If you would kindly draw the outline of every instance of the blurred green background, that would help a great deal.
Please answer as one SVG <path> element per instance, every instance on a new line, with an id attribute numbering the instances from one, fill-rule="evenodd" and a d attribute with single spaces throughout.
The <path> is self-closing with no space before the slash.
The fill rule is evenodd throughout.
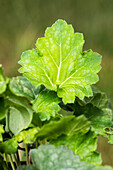
<path id="1" fill-rule="evenodd" d="M 35 47 L 35 43 L 37 38 L 43 36 L 45 31 L 46 27 L 50 26 L 59 18 L 61 18 L 72 24 L 76 32 L 81 32 L 84 34 L 85 40 L 84 50 L 91 49 L 99 53 L 103 56 L 102 67 L 100 74 L 100 80 L 97 84 L 100 90 L 105 91 L 110 99 L 113 107 L 113 63 L 113 4 L 113 0 L 17 0 L 0 0 L 0 62 L 4 68 L 4 72 L 6 76 L 14 76 L 19 75 L 18 70 L 19 66 L 17 62 L 20 58 L 22 52 L 29 49 Z M 110 146 L 105 139 L 102 138 L 99 142 L 98 146 L 98 150 L 101 151 L 104 164 L 109 164 L 113 166 L 113 146 Z"/>

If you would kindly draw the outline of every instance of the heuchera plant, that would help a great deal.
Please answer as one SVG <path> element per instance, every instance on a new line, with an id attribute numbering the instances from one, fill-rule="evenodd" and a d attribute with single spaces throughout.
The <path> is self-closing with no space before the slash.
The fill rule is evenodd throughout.
<path id="1" fill-rule="evenodd" d="M 55 22 L 52 26 L 46 29 L 44 37 L 38 39 L 36 43 L 36 49 L 34 49 L 23 52 L 19 63 L 22 67 L 18 71 L 24 75 L 22 76 L 8 78 L 3 76 L 2 66 L 0 66 L 0 170 L 5 169 L 32 170 L 36 169 L 41 170 L 59 170 L 63 169 L 82 170 L 95 170 L 106 169 L 110 170 L 113 168 L 107 166 L 103 167 L 100 153 L 96 152 L 97 146 L 97 136 L 103 136 L 108 138 L 109 143 L 113 145 L 112 114 L 110 103 L 105 93 L 101 92 L 91 85 L 96 83 L 99 79 L 97 74 L 101 68 L 101 55 L 91 50 L 82 52 L 83 45 L 84 43 L 83 34 L 74 32 L 72 25 L 68 25 L 65 21 L 60 19 Z"/>

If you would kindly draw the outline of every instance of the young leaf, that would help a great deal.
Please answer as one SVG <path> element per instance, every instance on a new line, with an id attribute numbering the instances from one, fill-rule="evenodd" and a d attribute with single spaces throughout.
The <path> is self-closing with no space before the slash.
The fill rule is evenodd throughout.
<path id="1" fill-rule="evenodd" d="M 62 135 L 60 136 L 56 139 L 51 140 L 50 143 L 55 145 L 56 146 L 64 145 L 68 146 L 69 149 L 73 150 L 74 153 L 79 155 L 81 159 L 82 160 L 86 161 L 95 165 L 101 165 L 102 161 L 100 155 L 100 154 L 94 152 L 97 148 L 97 138 L 93 132 L 89 131 L 89 132 L 85 134 L 86 133 L 81 133 L 75 134 L 72 136 Z M 95 160 L 94 158 L 95 155 Z M 92 158 L 93 156 L 93 160 Z"/>
<path id="2" fill-rule="evenodd" d="M 16 141 L 20 142 L 24 141 L 22 142 L 29 144 L 27 143 L 31 143 L 35 142 L 36 138 L 35 136 L 38 132 L 39 131 L 39 127 L 35 127 L 37 128 L 32 128 L 28 130 L 25 130 L 21 132 L 16 135 L 14 136 L 16 137 L 14 137 Z"/>
<path id="3" fill-rule="evenodd" d="M 38 113 L 40 118 L 42 121 L 49 120 L 51 116 L 54 117 L 55 117 L 55 116 L 58 112 L 60 110 L 60 106 L 58 104 L 60 101 L 60 99 L 58 98 L 56 93 L 52 91 L 42 91 L 36 99 L 34 100 L 33 105 L 33 109 L 34 109 L 36 113 Z"/>
<path id="4" fill-rule="evenodd" d="M 51 121 L 50 123 L 46 124 L 42 127 L 37 135 L 38 140 L 39 139 L 43 139 L 45 138 L 49 139 L 53 139 L 61 135 L 62 134 L 67 134 L 65 135 L 70 136 L 74 134 L 79 132 L 83 132 L 86 133 L 89 129 L 90 124 L 87 120 L 83 115 L 82 115 L 78 117 L 72 116 L 68 116 L 64 117 L 57 121 Z"/>
<path id="5" fill-rule="evenodd" d="M 97 74 L 100 70 L 101 56 L 97 53 L 91 51 L 86 51 L 82 54 L 83 43 L 84 45 L 83 35 L 80 33 L 74 33 L 72 25 L 69 25 L 64 21 L 60 19 L 55 22 L 52 26 L 46 29 L 45 33 L 45 37 L 37 39 L 36 45 L 37 49 L 30 50 L 23 53 L 19 62 L 23 66 L 18 70 L 22 73 L 24 73 L 24 76 L 30 80 L 34 85 L 38 86 L 42 84 L 47 88 L 58 92 L 58 96 L 62 98 L 64 103 L 73 103 L 75 99 L 75 96 L 77 96 L 81 99 L 83 99 L 85 95 L 86 97 L 92 96 L 92 90 L 90 86 L 91 84 L 95 84 L 98 80 L 98 76 Z"/>
<path id="6" fill-rule="evenodd" d="M 32 83 L 28 81 L 25 77 L 19 76 L 17 77 L 13 77 L 10 82 L 9 87 L 12 93 L 18 96 L 22 96 L 26 97 L 30 100 L 34 100 L 37 94 L 39 94 L 39 92 L 44 88 L 41 86 L 35 87 L 31 84 Z"/>
<path id="7" fill-rule="evenodd" d="M 101 166 L 96 166 L 89 164 L 85 162 L 82 162 L 78 156 L 79 155 L 75 155 L 72 151 L 68 149 L 64 146 L 61 146 L 56 148 L 52 145 L 42 145 L 37 149 L 32 149 L 31 152 L 31 158 L 34 165 L 37 169 L 44 170 L 54 170 L 86 170 L 112 170 L 112 167 L 106 166 L 105 167 Z"/>
<path id="8" fill-rule="evenodd" d="M 9 80 L 9 79 L 3 76 L 2 64 L 1 66 L 0 64 L 0 93 L 1 95 L 4 91 L 5 92 L 7 85 L 7 84 Z"/>

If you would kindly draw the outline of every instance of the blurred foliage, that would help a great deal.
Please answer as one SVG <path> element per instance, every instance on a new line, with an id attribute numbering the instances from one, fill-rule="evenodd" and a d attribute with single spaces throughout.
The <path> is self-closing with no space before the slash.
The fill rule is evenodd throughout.
<path id="1" fill-rule="evenodd" d="M 0 63 L 3 65 L 6 76 L 14 76 L 19 75 L 17 69 L 20 67 L 17 62 L 20 58 L 21 53 L 26 50 L 33 48 L 37 38 L 44 35 L 45 27 L 50 26 L 59 18 L 65 19 L 67 22 L 72 24 L 75 30 L 75 31 L 84 33 L 85 38 L 86 42 L 85 43 L 84 49 L 90 49 L 90 48 L 94 51 L 99 52 L 103 56 L 102 69 L 100 73 L 100 82 L 96 85 L 101 89 L 99 90 L 105 91 L 113 104 L 113 63 L 113 47 L 112 49 L 113 43 L 113 0 L 84 0 L 86 1 L 80 0 L 31 0 L 0 0 Z M 111 157 L 107 163 L 112 164 Z M 107 158 L 111 152 L 107 151 Z M 102 144 L 103 148 L 106 148 L 103 142 Z"/>
<path id="2" fill-rule="evenodd" d="M 20 1 L 14 0 L 0 0 L 0 61 L 5 69 L 5 74 L 9 76 L 13 76 L 18 75 L 17 68 L 19 68 L 17 62 L 19 59 L 22 52 L 28 49 L 33 48 L 37 38 L 44 35 L 45 27 L 50 26 L 59 18 L 65 19 L 68 23 L 72 23 L 76 31 L 83 32 L 86 41 L 84 49 L 88 49 L 90 48 L 94 51 L 99 52 L 103 57 L 103 68 L 100 74 L 100 81 L 98 84 L 101 90 L 106 91 L 109 97 L 113 100 L 113 92 L 112 88 L 113 80 L 112 75 L 113 69 L 112 65 L 113 59 L 112 55 L 113 51 L 112 45 L 113 43 L 113 12 L 113 1 L 111 0 L 105 1 L 107 0 L 84 0 L 86 1 L 80 0 L 31 0 L 18 0 Z"/>

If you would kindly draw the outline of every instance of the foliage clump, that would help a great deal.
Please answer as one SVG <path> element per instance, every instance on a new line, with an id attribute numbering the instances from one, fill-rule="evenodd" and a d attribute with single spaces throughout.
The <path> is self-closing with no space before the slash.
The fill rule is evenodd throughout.
<path id="1" fill-rule="evenodd" d="M 97 136 L 103 136 L 109 139 L 109 143 L 113 144 L 112 127 L 113 124 L 112 119 L 112 110 L 110 106 L 110 103 L 105 93 L 98 90 L 95 87 L 91 86 L 99 80 L 97 73 L 101 70 L 101 55 L 91 50 L 82 52 L 83 45 L 84 43 L 83 34 L 74 32 L 72 25 L 68 25 L 65 21 L 60 19 L 55 22 L 52 26 L 46 29 L 44 37 L 38 39 L 36 43 L 36 49 L 29 50 L 22 53 L 21 59 L 19 63 L 22 67 L 18 70 L 25 76 L 14 77 L 10 79 L 3 76 L 2 67 L 0 67 L 0 139 L 1 167 L 5 169 L 8 165 L 7 158 L 8 156 L 13 170 L 16 164 L 17 168 L 21 162 L 18 154 L 19 150 L 26 151 L 26 164 L 31 163 L 32 165 L 21 167 L 17 169 L 36 169 L 45 170 L 48 165 L 48 170 L 54 167 L 59 170 L 63 168 L 80 169 L 86 168 L 87 169 L 105 169 L 101 166 L 102 162 L 100 153 L 96 153 L 97 145 Z M 22 148 L 18 143 L 24 143 L 25 148 Z M 109 167 L 104 167 L 107 169 L 113 169 Z M 40 144 L 41 146 L 37 149 Z"/>

